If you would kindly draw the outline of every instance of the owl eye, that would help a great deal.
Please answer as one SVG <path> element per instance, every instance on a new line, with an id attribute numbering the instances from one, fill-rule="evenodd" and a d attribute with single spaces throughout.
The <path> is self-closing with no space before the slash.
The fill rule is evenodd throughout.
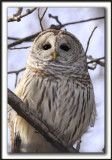
<path id="1" fill-rule="evenodd" d="M 62 44 L 60 47 L 61 49 L 65 51 L 69 51 L 70 48 L 65 44 Z"/>
<path id="2" fill-rule="evenodd" d="M 43 50 L 47 50 L 51 48 L 51 45 L 50 44 L 47 44 L 43 45 L 42 49 L 43 47 Z"/>

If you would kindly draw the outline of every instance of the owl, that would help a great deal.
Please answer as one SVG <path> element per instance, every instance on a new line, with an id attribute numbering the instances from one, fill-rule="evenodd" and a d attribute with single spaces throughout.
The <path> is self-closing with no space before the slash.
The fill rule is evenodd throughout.
<path id="1" fill-rule="evenodd" d="M 96 110 L 94 94 L 92 83 L 89 75 L 85 52 L 81 44 L 77 38 L 73 35 L 67 31 L 48 29 L 48 30 L 41 32 L 35 39 L 31 47 L 27 60 L 26 69 L 18 83 L 14 93 L 26 104 L 28 109 L 30 108 L 34 113 L 39 115 L 43 121 L 47 124 L 48 128 L 52 128 L 52 133 L 59 139 L 67 146 L 72 146 L 77 140 L 81 139 L 82 135 L 88 130 L 88 126 L 94 126 L 95 119 L 96 115 Z M 10 139 L 10 144 L 11 152 L 49 153 L 53 153 L 60 152 L 58 148 L 54 147 L 51 143 L 36 130 L 25 120 L 21 117 L 12 109 L 9 115 Z"/>

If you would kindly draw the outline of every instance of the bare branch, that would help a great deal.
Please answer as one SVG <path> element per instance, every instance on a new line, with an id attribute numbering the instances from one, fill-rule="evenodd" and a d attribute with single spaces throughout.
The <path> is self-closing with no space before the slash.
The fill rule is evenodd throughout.
<path id="1" fill-rule="evenodd" d="M 41 8 L 38 8 L 38 15 L 39 21 L 41 28 L 42 31 L 44 31 L 42 24 L 42 20 L 47 10 L 47 7 L 45 10 L 42 16 L 43 17 L 40 17 L 39 10 Z"/>
<path id="2" fill-rule="evenodd" d="M 93 63 L 92 64 L 92 66 L 88 66 L 88 69 L 94 70 L 95 69 L 97 64 L 99 64 L 99 65 L 104 67 L 105 65 L 105 63 L 100 61 L 101 60 L 106 58 L 104 57 L 103 57 L 95 59 L 91 56 L 86 56 L 86 58 L 87 58 L 92 61 L 87 62 L 87 64 Z"/>
<path id="3" fill-rule="evenodd" d="M 39 35 L 40 32 L 36 33 L 32 35 L 26 37 L 18 40 L 12 43 L 8 44 L 8 48 L 9 48 L 22 43 L 23 42 L 31 40 L 33 38 L 34 38 Z"/>
<path id="4" fill-rule="evenodd" d="M 60 26 L 63 24 L 59 21 L 58 16 L 54 16 L 51 14 L 49 14 L 49 18 L 51 18 L 55 19 Z"/>
<path id="5" fill-rule="evenodd" d="M 104 17 L 100 17 L 92 18 L 84 20 L 73 22 L 63 24 L 62 27 L 64 27 L 68 25 L 81 23 L 88 22 L 90 21 L 103 19 L 106 17 L 102 16 Z"/>
<path id="6" fill-rule="evenodd" d="M 51 25 L 51 27 L 50 28 L 59 30 L 64 27 L 70 25 L 74 24 L 83 23 L 96 20 L 104 19 L 106 17 L 103 16 L 101 17 L 99 17 L 87 19 L 79 21 L 72 22 L 63 24 L 55 25 Z M 50 17 L 55 19 L 58 23 L 62 23 L 60 22 L 58 22 L 57 19 L 58 17 L 57 16 L 53 16 L 51 15 Z M 56 19 L 56 17 L 57 17 L 57 18 Z"/>
<path id="7" fill-rule="evenodd" d="M 11 105 L 12 108 L 23 118 L 33 127 L 37 130 L 52 144 L 62 152 L 65 152 L 78 153 L 78 151 L 72 147 L 69 147 L 67 146 L 62 142 L 54 135 L 53 134 L 50 130 L 42 121 L 37 113 L 35 115 L 31 110 L 27 108 L 26 104 L 20 99 L 12 92 L 8 89 L 8 104 Z"/>
<path id="8" fill-rule="evenodd" d="M 13 13 L 13 17 L 17 17 L 18 16 L 22 13 L 23 7 L 18 7 L 17 11 L 14 15 Z"/>
<path id="9" fill-rule="evenodd" d="M 22 69 L 14 71 L 9 71 L 8 74 L 12 74 L 13 73 L 18 74 L 18 73 L 23 71 L 27 68 L 22 68 Z"/>
<path id="10" fill-rule="evenodd" d="M 41 18 L 41 22 L 43 18 L 48 8 L 46 8 Z"/>
<path id="11" fill-rule="evenodd" d="M 95 70 L 97 65 L 97 63 L 95 62 L 91 64 L 93 65 L 92 66 L 88 66 L 88 69 L 93 70 Z"/>
<path id="12" fill-rule="evenodd" d="M 100 65 L 103 66 L 105 66 L 105 63 L 100 61 L 101 60 L 106 58 L 104 57 L 103 57 L 95 59 L 91 57 L 91 59 L 89 60 L 92 60 L 86 63 L 89 64 L 95 62 Z M 91 56 L 87 56 L 89 57 Z M 88 59 L 89 59 L 90 58 L 88 58 Z"/>
<path id="13" fill-rule="evenodd" d="M 22 68 L 22 69 L 15 71 L 11 71 L 7 73 L 10 74 L 14 74 L 12 73 L 16 74 L 15 86 L 16 88 L 18 76 L 20 72 L 24 71 L 26 68 Z"/>
<path id="14" fill-rule="evenodd" d="M 73 22 L 60 25 L 52 25 L 51 24 L 50 29 L 58 29 L 59 30 L 67 25 L 80 23 L 89 21 L 102 19 L 105 17 L 98 17 L 96 18 L 88 19 L 80 21 Z M 33 38 L 34 38 L 40 34 L 40 32 L 36 33 L 27 37 L 20 39 L 14 42 L 9 44 L 8 47 L 9 48 L 16 45 L 23 43 L 21 42 L 29 41 Z"/>
<path id="15" fill-rule="evenodd" d="M 7 38 L 10 40 L 19 40 L 21 38 L 9 37 Z"/>
<path id="16" fill-rule="evenodd" d="M 18 21 L 18 22 L 22 20 L 20 19 L 30 14 L 38 8 L 33 8 L 31 9 L 27 9 L 25 14 L 17 16 L 10 17 L 8 18 L 8 22 Z"/>
<path id="17" fill-rule="evenodd" d="M 31 47 L 32 46 L 28 46 L 26 47 L 14 48 L 9 48 L 10 50 L 21 49 L 27 49 Z"/>
<path id="18" fill-rule="evenodd" d="M 95 27 L 92 32 L 88 40 L 86 49 L 85 54 L 87 54 L 88 49 L 90 41 L 91 38 L 94 32 L 97 27 Z"/>

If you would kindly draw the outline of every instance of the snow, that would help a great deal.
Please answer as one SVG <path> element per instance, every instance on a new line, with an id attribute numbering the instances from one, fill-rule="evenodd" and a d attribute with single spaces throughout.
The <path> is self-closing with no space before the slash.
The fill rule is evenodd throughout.
<path id="1" fill-rule="evenodd" d="M 95 94 L 95 98 L 97 110 L 97 117 L 94 128 L 89 128 L 88 132 L 83 135 L 80 150 L 80 152 L 101 152 L 104 147 L 104 114 L 104 68 L 100 66 L 97 65 L 97 67 L 94 71 L 90 70 L 89 71 L 93 84 Z M 93 21 L 66 26 L 63 30 L 65 29 L 75 35 L 80 41 L 85 49 L 86 49 L 87 42 L 90 35 L 95 26 L 97 26 L 97 28 L 94 33 L 91 39 L 87 55 L 92 55 L 93 58 L 97 58 L 104 57 L 104 21 L 102 18 L 101 20 Z M 65 23 L 69 22 L 82 20 L 97 17 L 104 16 L 104 8 L 48 8 L 47 12 L 43 20 L 43 25 L 45 30 L 46 29 L 52 24 L 58 24 L 55 20 L 51 18 L 49 20 L 48 14 L 50 13 L 55 16 L 58 16 L 62 24 Z M 8 36 L 13 37 L 23 38 L 30 35 L 40 31 L 40 28 L 38 20 L 38 15 L 36 10 L 35 12 L 24 18 L 19 22 L 12 22 L 8 23 Z M 30 49 L 23 49 L 25 50 L 20 49 L 22 50 L 8 50 L 8 71 L 11 71 L 20 69 L 26 66 L 26 60 L 29 50 Z M 8 88 L 9 88 L 13 91 L 14 91 L 15 79 L 15 74 L 9 74 L 8 77 Z M 8 8 L 8 17 L 12 16 L 15 13 L 17 8 Z M 20 47 L 27 46 L 31 45 L 31 42 L 28 43 L 26 42 L 19 45 L 15 47 Z M 23 72 L 19 73 L 18 81 L 21 76 Z M 23 8 L 23 12 L 24 14 L 27 8 Z M 12 40 L 8 40 L 8 43 L 14 42 Z M 8 134 L 8 145 L 9 143 L 9 132 Z"/>

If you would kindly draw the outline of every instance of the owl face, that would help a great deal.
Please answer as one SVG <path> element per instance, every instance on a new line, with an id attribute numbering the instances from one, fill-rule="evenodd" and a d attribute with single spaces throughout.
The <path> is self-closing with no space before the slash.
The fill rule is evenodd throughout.
<path id="1" fill-rule="evenodd" d="M 83 47 L 82 46 L 78 39 L 73 35 L 68 32 L 64 31 L 51 30 L 47 30 L 43 32 L 35 39 L 35 40 L 31 48 L 31 51 L 30 56 L 34 57 L 35 60 L 43 62 L 55 63 L 59 64 L 57 63 L 65 64 L 65 65 L 74 61 L 74 62 L 78 60 L 84 53 Z"/>

